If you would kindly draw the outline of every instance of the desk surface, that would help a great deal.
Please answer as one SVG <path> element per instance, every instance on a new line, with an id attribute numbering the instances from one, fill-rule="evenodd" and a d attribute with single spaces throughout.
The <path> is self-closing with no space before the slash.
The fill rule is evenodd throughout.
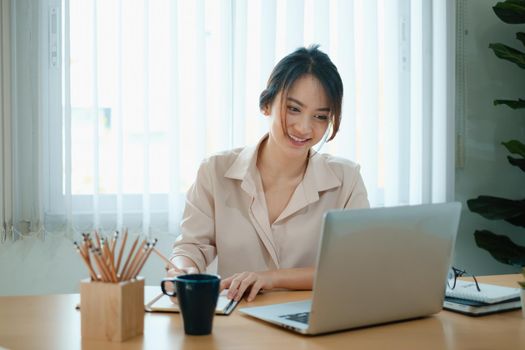
<path id="1" fill-rule="evenodd" d="M 144 335 L 121 343 L 116 343 L 82 340 L 80 334 L 80 312 L 74 309 L 79 300 L 79 294 L 63 295 L 0 297 L 0 348 L 19 349 L 178 349 L 186 348 L 197 349 L 334 349 L 366 348 L 395 349 L 525 349 L 525 322 L 519 310 L 475 318 L 445 311 L 426 318 L 312 337 L 299 335 L 240 314 L 237 310 L 229 316 L 215 316 L 213 334 L 208 336 L 185 336 L 182 327 L 182 321 L 179 314 L 157 313 L 145 313 Z M 306 299 L 310 296 L 310 292 L 273 292 L 258 296 L 251 306 Z M 521 275 L 481 276 L 479 281 L 515 287 Z M 146 299 L 156 295 L 157 287 L 146 287 Z"/>

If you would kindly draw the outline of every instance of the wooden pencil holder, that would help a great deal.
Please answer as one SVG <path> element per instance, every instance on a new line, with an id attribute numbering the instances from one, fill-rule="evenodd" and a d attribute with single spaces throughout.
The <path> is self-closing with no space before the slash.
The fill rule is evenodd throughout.
<path id="1" fill-rule="evenodd" d="M 80 286 L 81 334 L 83 338 L 121 342 L 138 335 L 143 334 L 144 322 L 144 279 L 140 277 L 132 280 L 115 283 L 94 282 L 90 280 L 82 280 Z"/>

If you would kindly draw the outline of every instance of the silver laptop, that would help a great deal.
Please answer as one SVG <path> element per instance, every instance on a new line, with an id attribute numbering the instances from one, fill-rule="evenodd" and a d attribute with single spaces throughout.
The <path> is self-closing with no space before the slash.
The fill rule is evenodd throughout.
<path id="1" fill-rule="evenodd" d="M 461 212 L 461 203 L 450 203 L 381 208 L 329 211 L 325 214 L 312 296 L 312 300 L 245 308 L 238 310 L 243 313 L 304 334 L 317 334 L 426 316 L 439 312 L 443 306 L 447 274 L 450 265 Z"/>

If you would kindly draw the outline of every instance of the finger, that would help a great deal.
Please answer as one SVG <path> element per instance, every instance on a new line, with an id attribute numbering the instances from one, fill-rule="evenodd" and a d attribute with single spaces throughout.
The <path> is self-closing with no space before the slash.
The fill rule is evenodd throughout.
<path id="1" fill-rule="evenodd" d="M 231 299 L 232 299 L 236 296 L 237 290 L 240 284 L 244 279 L 245 275 L 244 273 L 240 273 L 242 274 L 237 274 L 233 276 L 235 278 L 233 278 L 229 288 L 228 294 L 228 298 Z"/>
<path id="2" fill-rule="evenodd" d="M 166 281 L 162 283 L 164 283 L 164 287 L 167 292 L 171 294 L 173 294 L 174 290 L 175 290 L 175 286 L 173 282 L 169 281 Z"/>
<path id="3" fill-rule="evenodd" d="M 184 273 L 187 274 L 195 274 L 199 273 L 199 270 L 197 268 L 193 267 L 186 267 L 184 268 L 183 269 Z"/>
<path id="4" fill-rule="evenodd" d="M 174 268 L 172 268 L 167 271 L 167 276 L 172 277 L 180 275 L 185 273 L 182 270 Z"/>
<path id="5" fill-rule="evenodd" d="M 241 282 L 237 292 L 236 295 L 235 300 L 238 301 L 241 299 L 248 287 L 249 287 L 256 282 L 256 277 L 252 275 L 249 275 Z"/>
<path id="6" fill-rule="evenodd" d="M 262 283 L 259 281 L 258 281 L 253 284 L 249 295 L 247 299 L 248 302 L 250 302 L 254 300 L 257 294 L 258 294 L 262 287 Z"/>
<path id="7" fill-rule="evenodd" d="M 220 285 L 220 291 L 221 291 L 228 288 L 231 283 L 231 277 L 227 278 L 223 280 L 221 280 Z"/>
<path id="8" fill-rule="evenodd" d="M 237 276 L 231 280 L 228 290 L 227 298 L 229 299 L 233 299 L 235 297 L 238 285 L 240 284 L 240 282 Z"/>

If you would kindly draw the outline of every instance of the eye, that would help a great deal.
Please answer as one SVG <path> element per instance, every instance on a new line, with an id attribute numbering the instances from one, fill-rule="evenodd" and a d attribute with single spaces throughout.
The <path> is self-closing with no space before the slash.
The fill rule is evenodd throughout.
<path id="1" fill-rule="evenodd" d="M 288 111 L 295 113 L 299 112 L 301 111 L 297 108 L 293 106 L 287 106 Z"/>
<path id="2" fill-rule="evenodd" d="M 326 115 L 316 115 L 313 117 L 321 121 L 328 121 L 329 119 L 330 118 Z"/>

